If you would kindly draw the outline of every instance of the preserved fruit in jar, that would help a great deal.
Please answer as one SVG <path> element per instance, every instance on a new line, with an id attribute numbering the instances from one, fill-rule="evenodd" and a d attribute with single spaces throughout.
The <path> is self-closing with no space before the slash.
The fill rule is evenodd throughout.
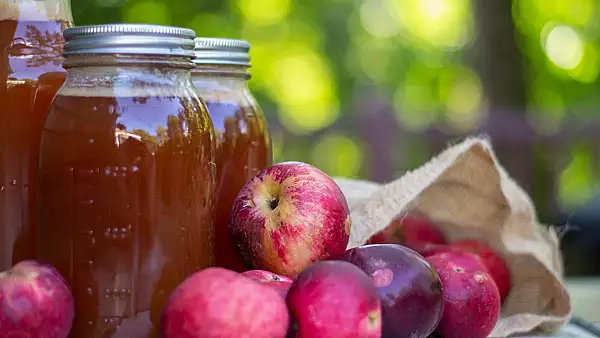
<path id="1" fill-rule="evenodd" d="M 229 239 L 228 228 L 229 215 L 235 198 L 242 187 L 261 170 L 272 164 L 271 143 L 264 115 L 246 84 L 250 76 L 248 70 L 250 66 L 249 43 L 245 41 L 215 38 L 196 38 L 196 68 L 192 70 L 192 79 L 199 95 L 206 103 L 215 129 L 216 145 L 215 161 L 217 173 L 215 216 L 216 265 L 238 271 L 242 271 L 246 269 Z"/>
<path id="2" fill-rule="evenodd" d="M 68 0 L 0 0 L 0 271 L 7 269 L 19 261 L 35 257 L 35 251 L 35 214 L 37 161 L 41 131 L 53 98 L 64 81 L 66 73 L 62 66 L 63 30 L 72 25 L 71 11 Z"/>
<path id="3" fill-rule="evenodd" d="M 65 31 L 65 68 L 69 69 L 66 82 L 55 99 L 42 135 L 40 158 L 40 209 L 38 258 L 55 266 L 71 285 L 75 299 L 76 316 L 71 336 L 76 338 L 125 337 L 157 337 L 161 312 L 171 291 L 192 273 L 213 264 L 214 133 L 205 105 L 196 95 L 190 76 L 194 32 L 186 29 L 147 25 L 104 25 L 72 28 Z"/>

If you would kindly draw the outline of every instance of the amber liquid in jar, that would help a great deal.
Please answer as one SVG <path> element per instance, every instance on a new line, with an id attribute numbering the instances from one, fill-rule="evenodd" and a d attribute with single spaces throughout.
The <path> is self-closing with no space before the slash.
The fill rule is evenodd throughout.
<path id="1" fill-rule="evenodd" d="M 76 314 L 74 327 L 70 337 L 78 338 L 139 337 L 158 337 L 160 314 L 171 291 L 192 273 L 212 265 L 213 231 L 212 225 L 214 177 L 214 137 L 206 109 L 193 92 L 164 93 L 170 90 L 106 89 L 93 87 L 89 89 L 63 89 L 56 98 L 42 137 L 40 182 L 41 198 L 40 257 L 56 266 L 71 285 L 75 298 Z"/>
<path id="2" fill-rule="evenodd" d="M 213 74 L 197 67 L 192 73 L 192 77 L 199 96 L 205 100 L 215 131 L 216 145 L 215 160 L 217 177 L 215 211 L 215 217 L 216 265 L 240 272 L 248 269 L 241 260 L 229 238 L 228 225 L 232 205 L 238 193 L 243 186 L 260 171 L 272 164 L 272 156 L 271 143 L 264 116 L 246 85 L 247 77 L 239 74 L 228 75 L 224 73 Z"/>
<path id="3" fill-rule="evenodd" d="M 35 257 L 35 228 L 36 175 L 40 136 L 52 100 L 66 77 L 66 72 L 62 66 L 63 30 L 71 26 L 70 11 L 66 0 L 28 1 L 19 0 L 15 1 L 0 0 L 0 271 L 7 269 L 19 261 Z"/>

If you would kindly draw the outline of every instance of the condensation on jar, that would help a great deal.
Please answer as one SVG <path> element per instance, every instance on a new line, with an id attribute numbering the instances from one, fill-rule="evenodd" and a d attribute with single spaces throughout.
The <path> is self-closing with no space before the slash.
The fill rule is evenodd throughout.
<path id="1" fill-rule="evenodd" d="M 249 51 L 250 45 L 247 41 L 215 38 L 196 38 L 195 61 L 196 67 L 192 72 L 192 79 L 199 95 L 206 103 L 214 126 L 216 139 L 216 155 L 215 160 L 217 176 L 215 213 L 216 265 L 238 271 L 242 271 L 247 269 L 240 260 L 228 236 L 228 224 L 231 207 L 238 192 L 247 182 L 261 170 L 272 164 L 271 142 L 264 115 L 248 87 L 250 60 Z"/>
<path id="2" fill-rule="evenodd" d="M 65 31 L 65 67 L 68 71 L 66 81 L 54 101 L 42 135 L 39 178 L 40 215 L 38 225 L 37 258 L 56 266 L 71 285 L 75 299 L 76 315 L 71 338 L 158 337 L 160 316 L 167 298 L 173 289 L 194 272 L 213 265 L 214 247 L 213 211 L 215 179 L 214 158 L 214 131 L 205 105 L 197 96 L 190 77 L 195 33 L 188 29 L 148 25 L 102 25 L 71 28 Z"/>

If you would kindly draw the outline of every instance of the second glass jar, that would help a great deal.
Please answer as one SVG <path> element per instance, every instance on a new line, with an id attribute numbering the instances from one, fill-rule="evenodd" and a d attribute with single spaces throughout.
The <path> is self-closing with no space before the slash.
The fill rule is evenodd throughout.
<path id="1" fill-rule="evenodd" d="M 196 66 L 192 71 L 192 79 L 198 94 L 206 103 L 215 129 L 216 145 L 216 154 L 215 158 L 217 183 L 216 185 L 215 214 L 216 265 L 238 271 L 243 271 L 247 269 L 242 262 L 229 239 L 228 230 L 228 222 L 233 201 L 242 187 L 261 170 L 272 164 L 271 142 L 264 115 L 247 85 L 250 75 L 248 70 L 250 66 L 249 43 L 241 40 L 213 38 L 196 38 L 195 60 Z"/>
<path id="2" fill-rule="evenodd" d="M 103 25 L 71 28 L 65 31 L 65 66 L 68 70 L 66 82 L 55 99 L 42 135 L 39 178 L 40 214 L 38 229 L 38 258 L 55 266 L 70 284 L 75 298 L 75 322 L 70 338 L 126 337 L 133 338 L 160 337 L 158 329 L 162 311 L 170 292 L 192 273 L 213 265 L 214 133 L 205 105 L 197 96 L 190 78 L 195 32 L 186 29 L 147 25 Z"/>

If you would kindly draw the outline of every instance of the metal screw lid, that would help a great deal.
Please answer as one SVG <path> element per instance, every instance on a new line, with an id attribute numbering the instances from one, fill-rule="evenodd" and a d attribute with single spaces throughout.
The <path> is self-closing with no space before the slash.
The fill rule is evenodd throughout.
<path id="1" fill-rule="evenodd" d="M 210 38 L 202 37 L 195 39 L 195 57 L 194 62 L 198 65 L 224 65 L 243 66 L 250 67 L 250 63 L 251 59 L 249 54 L 250 46 L 249 42 L 242 40 L 219 38 Z"/>
<path id="2" fill-rule="evenodd" d="M 106 24 L 104 25 L 82 26 L 65 29 L 63 34 L 65 39 L 64 55 L 83 54 L 126 54 L 149 55 L 178 56 L 194 57 L 194 39 L 196 35 L 192 29 L 157 25 L 139 24 Z"/>

